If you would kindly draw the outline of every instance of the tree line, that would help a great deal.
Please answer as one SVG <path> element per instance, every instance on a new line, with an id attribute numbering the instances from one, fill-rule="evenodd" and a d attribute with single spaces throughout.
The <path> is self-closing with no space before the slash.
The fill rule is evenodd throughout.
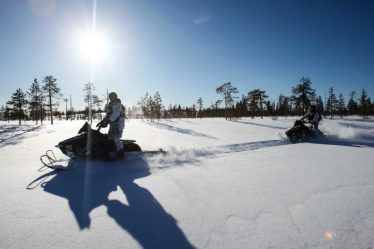
<path id="1" fill-rule="evenodd" d="M 38 79 L 35 78 L 30 87 L 26 92 L 19 88 L 12 94 L 10 100 L 5 103 L 7 104 L 0 107 L 0 120 L 7 121 L 18 119 L 20 125 L 23 120 L 30 120 L 35 121 L 37 125 L 40 120 L 41 125 L 45 119 L 49 119 L 52 125 L 55 116 L 59 117 L 61 119 L 63 115 L 67 119 L 90 119 L 92 120 L 93 116 L 101 117 L 101 106 L 107 96 L 101 98 L 94 93 L 95 88 L 93 83 L 89 82 L 84 85 L 83 92 L 84 90 L 83 99 L 87 105 L 84 110 L 75 110 L 72 106 L 72 99 L 65 97 L 64 99 L 60 88 L 57 83 L 57 79 L 50 75 L 44 77 L 40 84 Z M 58 111 L 57 108 L 61 100 L 65 102 L 65 112 Z M 68 108 L 67 102 L 70 102 L 70 107 Z"/>
<path id="2" fill-rule="evenodd" d="M 374 115 L 374 104 L 363 88 L 359 94 L 355 91 L 350 92 L 347 105 L 342 93 L 337 96 L 332 86 L 330 87 L 327 95 L 324 100 L 321 96 L 316 94 L 316 90 L 312 88 L 312 83 L 310 78 L 306 77 L 302 77 L 297 85 L 291 88 L 291 96 L 280 94 L 276 102 L 270 100 L 265 90 L 259 89 L 253 89 L 244 94 L 239 98 L 239 91 L 231 82 L 227 82 L 220 85 L 215 89 L 220 98 L 205 108 L 203 98 L 199 97 L 191 106 L 171 105 L 167 108 L 163 106 L 161 98 L 158 92 L 153 96 L 147 93 L 142 97 L 137 106 L 130 107 L 127 112 L 127 116 L 133 118 L 145 118 L 152 121 L 156 119 L 165 118 L 192 118 L 215 117 L 223 117 L 227 120 L 235 119 L 243 117 L 248 117 L 281 116 L 300 116 L 305 114 L 311 105 L 315 105 L 317 109 L 322 115 L 332 117 L 336 115 L 342 117 L 348 115 L 360 115 L 365 118 L 370 115 Z"/>
<path id="3" fill-rule="evenodd" d="M 239 91 L 230 81 L 222 84 L 215 89 L 218 99 L 205 108 L 203 98 L 199 97 L 191 106 L 183 106 L 176 104 L 165 107 L 158 91 L 154 94 L 145 93 L 140 99 L 137 104 L 126 108 L 126 117 L 131 118 L 144 118 L 152 121 L 164 118 L 190 118 L 223 117 L 229 120 L 245 117 L 284 116 L 300 116 L 306 113 L 310 105 L 314 104 L 320 113 L 331 118 L 336 115 L 342 117 L 346 115 L 360 115 L 365 118 L 374 114 L 374 104 L 363 88 L 360 93 L 353 91 L 349 93 L 349 99 L 347 104 L 342 93 L 336 94 L 334 89 L 330 87 L 327 95 L 323 98 L 313 89 L 311 79 L 307 77 L 302 77 L 297 85 L 291 88 L 291 96 L 280 94 L 277 101 L 271 100 L 264 90 L 258 88 L 250 90 L 239 98 Z M 66 119 L 80 118 L 85 119 L 102 118 L 102 112 L 101 107 L 105 100 L 108 104 L 107 94 L 101 96 L 94 94 L 95 88 L 94 84 L 90 82 L 84 84 L 84 92 L 83 99 L 86 104 L 85 110 L 74 110 L 70 101 L 70 108 L 67 107 L 68 98 L 62 98 L 61 90 L 57 84 L 57 79 L 50 75 L 44 77 L 41 84 L 35 78 L 27 92 L 17 89 L 5 106 L 0 107 L 0 120 L 13 120 L 18 119 L 20 125 L 22 120 L 34 120 L 37 124 L 39 119 L 41 123 L 48 117 L 53 125 L 53 117 L 65 115 Z M 66 101 L 65 113 L 57 111 L 58 100 Z"/>

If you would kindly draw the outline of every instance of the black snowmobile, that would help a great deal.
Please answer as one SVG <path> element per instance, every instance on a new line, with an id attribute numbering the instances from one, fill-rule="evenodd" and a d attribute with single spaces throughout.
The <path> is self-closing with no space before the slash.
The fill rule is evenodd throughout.
<path id="1" fill-rule="evenodd" d="M 79 158 L 83 159 L 102 160 L 109 160 L 109 153 L 115 150 L 115 146 L 113 142 L 109 139 L 107 135 L 100 132 L 100 125 L 98 130 L 93 130 L 87 121 L 81 128 L 78 133 L 78 135 L 60 142 L 55 147 L 59 148 L 65 155 L 72 159 L 76 159 Z M 53 168 L 54 163 L 58 161 L 52 150 L 48 150 L 45 154 L 40 157 L 41 162 L 47 167 Z M 137 144 L 135 140 L 121 140 L 124 146 L 124 153 L 131 152 L 142 152 L 141 147 Z M 146 151 L 143 153 L 166 153 L 161 149 L 157 151 Z"/>
<path id="2" fill-rule="evenodd" d="M 285 133 L 292 143 L 302 142 L 307 140 L 311 138 L 315 138 L 319 136 L 324 136 L 324 135 L 321 131 L 317 130 L 314 129 L 312 124 L 309 122 L 302 120 L 296 120 L 293 127 L 286 131 L 286 133 Z"/>
<path id="3" fill-rule="evenodd" d="M 108 159 L 109 152 L 115 151 L 115 146 L 113 142 L 109 139 L 107 135 L 100 132 L 100 126 L 98 130 L 93 130 L 88 122 L 86 122 L 79 131 L 77 136 L 68 139 L 60 142 L 56 147 L 60 149 L 64 154 L 71 158 L 99 159 Z M 142 151 L 140 146 L 134 142 L 136 140 L 121 140 L 124 146 L 124 152 Z"/>

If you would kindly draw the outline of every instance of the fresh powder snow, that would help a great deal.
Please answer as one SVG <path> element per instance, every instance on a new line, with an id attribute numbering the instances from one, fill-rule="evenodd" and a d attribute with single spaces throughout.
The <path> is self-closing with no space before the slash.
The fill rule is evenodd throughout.
<path id="1" fill-rule="evenodd" d="M 283 133 L 294 124 L 295 118 L 255 119 L 246 118 L 228 122 L 222 118 L 192 119 L 174 119 L 151 122 L 139 120 L 127 120 L 123 138 L 136 140 L 143 150 L 157 150 L 161 148 L 169 152 L 165 155 L 141 156 L 127 154 L 125 159 L 113 162 L 99 161 L 71 160 L 54 147 L 59 142 L 76 135 L 85 121 L 58 121 L 53 125 L 45 124 L 41 126 L 30 124 L 19 126 L 15 123 L 0 122 L 0 190 L 1 194 L 0 211 L 0 248 L 145 248 L 149 249 L 208 248 L 214 249 L 241 248 L 305 248 L 374 249 L 374 121 L 356 118 L 334 119 L 324 119 L 320 126 L 326 137 L 295 144 L 289 142 Z M 39 157 L 51 148 L 58 159 L 57 166 L 69 168 L 65 170 L 53 170 L 42 166 Z"/>

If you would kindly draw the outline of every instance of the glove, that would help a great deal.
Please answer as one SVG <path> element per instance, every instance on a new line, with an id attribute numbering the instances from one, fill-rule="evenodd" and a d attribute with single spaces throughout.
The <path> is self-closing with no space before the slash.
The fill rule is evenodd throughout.
<path id="1" fill-rule="evenodd" d="M 108 126 L 109 122 L 105 117 L 104 119 L 97 124 L 96 127 L 100 128 L 104 128 Z"/>

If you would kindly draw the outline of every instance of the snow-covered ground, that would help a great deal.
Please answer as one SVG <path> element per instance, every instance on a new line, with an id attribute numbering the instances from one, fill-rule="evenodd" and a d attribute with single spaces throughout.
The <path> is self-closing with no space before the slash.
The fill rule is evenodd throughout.
<path id="1" fill-rule="evenodd" d="M 235 122 L 216 119 L 182 119 L 164 120 L 159 123 L 150 123 L 139 120 L 127 120 L 124 138 L 135 139 L 143 149 L 154 149 L 163 148 L 169 151 L 168 155 L 145 158 L 136 158 L 129 156 L 122 161 L 112 162 L 93 161 L 89 162 L 78 160 L 70 163 L 70 170 L 56 171 L 41 167 L 39 156 L 52 147 L 58 159 L 68 159 L 54 147 L 58 142 L 75 135 L 84 121 L 61 121 L 52 126 L 18 125 L 0 124 L 0 248 L 145 248 L 149 249 L 184 248 L 330 248 L 365 249 L 374 248 L 374 121 L 357 119 L 332 120 L 324 119 L 320 129 L 328 134 L 328 138 L 293 145 L 284 138 L 284 131 L 293 125 L 294 118 L 264 119 L 242 119 Z"/>

